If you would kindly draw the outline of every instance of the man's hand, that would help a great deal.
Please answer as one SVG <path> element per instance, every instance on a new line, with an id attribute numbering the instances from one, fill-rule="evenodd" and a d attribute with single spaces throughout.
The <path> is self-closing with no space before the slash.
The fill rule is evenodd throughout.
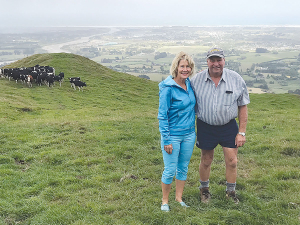
<path id="1" fill-rule="evenodd" d="M 246 137 L 240 134 L 237 134 L 235 139 L 235 143 L 237 147 L 241 147 L 245 144 L 246 140 Z"/>

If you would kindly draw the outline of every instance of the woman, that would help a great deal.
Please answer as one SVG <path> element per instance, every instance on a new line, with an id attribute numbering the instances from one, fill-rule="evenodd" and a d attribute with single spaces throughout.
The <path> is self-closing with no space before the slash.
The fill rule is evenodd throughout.
<path id="1" fill-rule="evenodd" d="M 161 209 L 163 211 L 170 211 L 168 203 L 168 199 L 171 188 L 171 184 L 175 175 L 176 175 L 176 195 L 175 200 L 180 203 L 181 206 L 188 207 L 182 200 L 182 196 L 186 178 L 187 178 L 188 167 L 193 150 L 195 141 L 195 113 L 194 109 L 196 101 L 193 90 L 191 87 L 189 78 L 194 72 L 194 62 L 190 56 L 183 52 L 180 52 L 174 59 L 170 69 L 171 75 L 159 84 L 159 109 L 158 114 L 159 124 L 159 128 L 161 135 L 161 147 L 163 155 L 164 165 L 164 169 L 161 180 L 162 182 L 162 195 L 163 193 Z"/>

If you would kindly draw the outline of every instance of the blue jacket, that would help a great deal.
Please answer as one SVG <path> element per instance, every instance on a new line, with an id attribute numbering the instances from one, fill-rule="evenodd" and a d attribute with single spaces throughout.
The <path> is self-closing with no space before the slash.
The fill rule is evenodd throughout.
<path id="1" fill-rule="evenodd" d="M 173 80 L 172 76 L 170 75 L 163 81 L 159 83 L 159 108 L 158 112 L 159 126 L 159 130 L 161 134 L 164 145 L 171 145 L 170 136 L 176 136 L 189 134 L 195 131 L 195 108 L 196 101 L 193 90 L 191 86 L 189 78 L 186 79 L 187 91 L 185 90 Z"/>

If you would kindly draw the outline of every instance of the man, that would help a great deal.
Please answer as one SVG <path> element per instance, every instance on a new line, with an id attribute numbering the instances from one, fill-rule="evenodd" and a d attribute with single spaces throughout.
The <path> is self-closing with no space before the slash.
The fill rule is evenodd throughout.
<path id="1" fill-rule="evenodd" d="M 201 149 L 201 160 L 199 168 L 200 182 L 200 193 L 201 201 L 205 203 L 209 202 L 211 195 L 209 191 L 209 179 L 215 148 L 219 143 L 222 146 L 225 160 L 226 170 L 226 198 L 233 199 L 236 204 L 239 202 L 235 192 L 237 172 L 237 158 L 238 148 L 244 145 L 246 140 L 245 135 L 248 115 L 247 110 L 247 106 L 250 102 L 249 96 L 245 82 L 239 74 L 231 70 L 224 68 L 225 64 L 225 58 L 223 50 L 219 48 L 211 48 L 207 54 L 207 61 L 208 69 L 202 71 L 191 78 L 191 83 L 195 93 L 197 103 L 195 109 L 197 117 L 197 141 L 196 146 Z M 239 126 L 234 118 L 238 117 Z"/>

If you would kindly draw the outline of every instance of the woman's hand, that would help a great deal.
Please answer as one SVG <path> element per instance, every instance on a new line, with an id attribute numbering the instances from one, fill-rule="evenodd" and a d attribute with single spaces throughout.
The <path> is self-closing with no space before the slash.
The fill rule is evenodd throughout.
<path id="1" fill-rule="evenodd" d="M 164 145 L 164 149 L 168 154 L 172 154 L 173 147 L 171 143 L 170 145 Z"/>

